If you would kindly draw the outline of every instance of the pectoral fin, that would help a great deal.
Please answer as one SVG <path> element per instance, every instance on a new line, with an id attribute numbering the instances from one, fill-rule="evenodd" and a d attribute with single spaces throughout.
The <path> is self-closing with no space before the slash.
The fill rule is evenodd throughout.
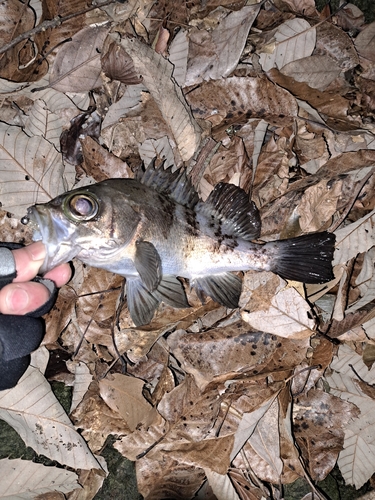
<path id="1" fill-rule="evenodd" d="M 147 289 L 139 277 L 135 279 L 127 279 L 126 286 L 128 309 L 131 317 L 135 325 L 138 326 L 144 325 L 150 323 L 154 315 L 156 309 L 161 302 L 149 291 Z"/>
<path id="2" fill-rule="evenodd" d="M 138 240 L 136 243 L 136 251 L 134 259 L 134 264 L 139 275 L 147 290 L 151 292 L 157 289 L 158 285 L 160 284 L 162 273 L 162 266 L 160 257 L 156 249 L 153 244 L 147 241 Z"/>
<path id="3" fill-rule="evenodd" d="M 225 272 L 217 275 L 212 275 L 194 278 L 191 283 L 191 284 L 196 290 L 200 298 L 202 290 L 207 295 L 220 304 L 232 309 L 237 308 L 242 288 L 242 282 L 239 277 L 229 272 Z"/>

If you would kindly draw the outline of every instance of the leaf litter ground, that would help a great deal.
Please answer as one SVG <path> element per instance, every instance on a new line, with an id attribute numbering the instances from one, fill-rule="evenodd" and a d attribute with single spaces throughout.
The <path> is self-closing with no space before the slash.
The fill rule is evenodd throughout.
<path id="1" fill-rule="evenodd" d="M 42 346 L 33 356 L 32 365 L 15 389 L 0 393 L 0 415 L 37 454 L 59 463 L 46 474 L 45 465 L 4 458 L 1 463 L 0 497 L 46 498 L 52 490 L 60 498 L 94 498 L 108 473 L 105 459 L 108 439 L 123 456 L 135 462 L 138 490 L 147 500 L 169 498 L 244 499 L 283 498 L 283 488 L 303 480 L 317 498 L 328 498 L 314 487 L 338 467 L 346 483 L 358 489 L 358 496 L 374 473 L 373 365 L 375 348 L 374 277 L 375 90 L 374 23 L 367 23 L 361 10 L 351 3 L 335 12 L 310 0 L 238 1 L 176 3 L 133 0 L 87 9 L 85 2 L 34 2 L 32 6 L 14 1 L 3 5 L 0 64 L 1 119 L 0 128 L 0 200 L 2 204 L 1 236 L 4 241 L 30 242 L 30 229 L 19 222 L 29 205 L 49 200 L 64 190 L 113 177 L 134 177 L 142 162 L 147 166 L 153 158 L 186 169 L 203 200 L 219 181 L 236 183 L 249 193 L 261 212 L 263 241 L 329 229 L 336 232 L 335 279 L 328 284 L 303 286 L 268 273 L 246 273 L 239 309 L 232 312 L 208 299 L 203 303 L 188 290 L 190 309 L 177 310 L 162 304 L 150 326 L 134 328 L 127 311 L 122 278 L 75 262 L 74 279 L 60 291 L 57 303 L 46 319 L 46 335 Z M 71 408 L 65 411 L 58 401 L 45 378 L 72 388 Z M 17 486 L 11 472 L 30 478 Z M 121 498 L 128 498 L 124 484 Z M 35 27 L 33 35 L 21 36 Z"/>

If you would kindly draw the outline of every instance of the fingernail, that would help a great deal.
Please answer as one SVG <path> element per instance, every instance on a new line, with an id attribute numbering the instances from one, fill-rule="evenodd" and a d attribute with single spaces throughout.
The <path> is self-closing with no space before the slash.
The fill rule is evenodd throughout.
<path id="1" fill-rule="evenodd" d="M 24 310 L 28 306 L 29 302 L 29 295 L 24 289 L 20 288 L 15 288 L 9 292 L 6 297 L 6 303 L 10 313 L 16 313 Z"/>
<path id="2" fill-rule="evenodd" d="M 36 261 L 40 260 L 44 260 L 45 256 L 45 249 L 44 244 L 40 241 L 38 241 L 29 246 L 29 250 L 32 260 Z"/>

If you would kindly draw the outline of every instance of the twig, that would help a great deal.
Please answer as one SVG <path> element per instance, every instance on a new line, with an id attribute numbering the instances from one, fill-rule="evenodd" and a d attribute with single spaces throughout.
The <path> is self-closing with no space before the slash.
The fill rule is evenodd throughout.
<path id="1" fill-rule="evenodd" d="M 24 40 L 28 39 L 36 34 L 37 34 L 48 29 L 52 29 L 73 18 L 87 13 L 98 8 L 109 5 L 116 2 L 116 0 L 108 0 L 104 2 L 97 5 L 93 5 L 87 8 L 75 13 L 73 13 L 63 17 L 57 16 L 51 20 L 47 20 L 43 22 L 34 28 L 26 32 L 21 34 L 12 40 L 12 41 L 0 48 L 0 54 L 2 54 L 14 47 L 19 43 Z"/>

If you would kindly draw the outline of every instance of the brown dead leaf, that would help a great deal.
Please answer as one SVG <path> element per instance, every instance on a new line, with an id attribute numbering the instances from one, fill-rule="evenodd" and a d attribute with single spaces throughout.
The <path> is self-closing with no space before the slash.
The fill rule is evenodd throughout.
<path id="1" fill-rule="evenodd" d="M 318 13 L 315 6 L 315 2 L 312 0 L 283 0 L 283 4 L 284 2 L 294 13 L 298 13 L 308 17 L 317 17 Z"/>
<path id="2" fill-rule="evenodd" d="M 69 500 L 90 500 L 95 497 L 95 496 L 103 486 L 103 483 L 106 477 L 106 474 L 104 470 L 95 469 L 91 469 L 90 471 L 85 470 L 81 470 L 79 477 L 79 483 L 82 487 L 82 489 L 76 490 L 69 495 Z"/>
<path id="3" fill-rule="evenodd" d="M 82 149 L 84 160 L 83 167 L 87 174 L 94 178 L 96 182 L 100 182 L 103 180 L 110 178 L 129 178 L 133 177 L 133 173 L 126 162 L 121 161 L 118 157 L 110 153 L 89 136 L 84 137 L 86 138 L 81 139 Z"/>
<path id="4" fill-rule="evenodd" d="M 321 182 L 311 187 L 306 189 L 303 195 L 298 208 L 298 212 L 300 216 L 299 221 L 300 228 L 303 232 L 314 231 L 318 231 L 327 228 L 327 223 L 330 223 L 333 215 L 336 211 L 337 204 L 341 196 L 342 186 L 342 182 L 338 181 L 333 184 L 322 180 Z"/>
<path id="5" fill-rule="evenodd" d="M 317 39 L 315 52 L 329 54 L 329 56 L 335 60 L 342 70 L 346 71 L 355 67 L 359 62 L 358 55 L 351 37 L 341 29 L 329 22 L 325 22 L 316 26 L 317 34 Z"/>
<path id="6" fill-rule="evenodd" d="M 361 391 L 371 399 L 375 399 L 375 387 L 366 382 L 362 380 L 353 379 L 354 384 L 358 387 L 360 391 Z M 369 366 L 369 369 L 371 369 L 371 366 Z"/>
<path id="7" fill-rule="evenodd" d="M 38 46 L 30 40 L 25 40 L 16 45 L 13 49 L 0 55 L 0 77 L 15 81 L 23 81 L 29 79 L 33 72 L 23 70 L 31 64 L 34 71 L 35 68 L 35 61 L 38 51 Z M 10 0 L 1 4 L 0 9 L 0 14 L 2 21 L 0 31 L 0 47 L 6 44 L 22 33 L 32 29 L 34 25 L 34 14 L 31 7 L 16 0 Z"/>
<path id="8" fill-rule="evenodd" d="M 113 80 L 117 80 L 127 85 L 135 85 L 141 83 L 142 79 L 136 74 L 132 60 L 122 47 L 113 42 L 109 44 L 108 50 L 102 54 L 101 59 L 102 68 L 107 77 Z"/>
<path id="9" fill-rule="evenodd" d="M 82 433 L 85 439 L 89 444 L 91 450 L 97 452 L 102 449 L 108 435 L 121 435 L 128 434 L 130 430 L 125 423 L 119 414 L 109 408 L 99 395 L 99 387 L 97 382 L 92 382 L 82 401 L 71 415 L 71 417 L 77 428 L 83 429 Z"/>
<path id="10" fill-rule="evenodd" d="M 152 423 L 156 416 L 156 409 L 151 406 L 144 397 L 142 393 L 145 382 L 137 378 L 127 376 L 120 374 L 112 374 L 99 381 L 100 395 L 111 409 L 119 413 L 132 432 L 139 426 L 142 425 L 146 427 Z"/>
<path id="11" fill-rule="evenodd" d="M 131 56 L 136 69 L 143 77 L 143 81 L 153 97 L 165 120 L 171 130 L 182 158 L 185 161 L 189 160 L 193 155 L 197 148 L 200 141 L 201 131 L 199 126 L 193 117 L 180 88 L 171 80 L 173 69 L 172 64 L 154 51 L 152 49 L 135 38 L 124 37 L 120 43 L 127 53 Z"/>
<path id="12" fill-rule="evenodd" d="M 295 99 L 287 92 L 277 87 L 264 77 L 252 78 L 230 77 L 224 80 L 212 81 L 204 83 L 187 94 L 187 98 L 195 116 L 211 121 L 214 126 L 218 127 L 227 128 L 231 125 L 244 123 L 251 118 L 262 118 L 272 122 L 290 124 L 293 116 L 297 116 L 297 105 Z"/>
<path id="13" fill-rule="evenodd" d="M 310 391 L 307 396 L 301 396 L 297 398 L 294 414 L 294 432 L 298 445 L 300 448 L 305 461 L 307 462 L 312 479 L 319 481 L 323 480 L 335 465 L 339 452 L 342 450 L 344 441 L 344 429 L 349 420 L 358 416 L 359 412 L 358 408 L 354 405 L 329 394 L 314 389 Z"/>
<path id="14" fill-rule="evenodd" d="M 304 82 L 314 89 L 317 89 L 323 91 L 340 75 L 341 70 L 337 63 L 330 57 L 326 55 L 314 55 L 285 64 L 281 70 L 282 74 L 292 78 L 298 82 Z"/>
<path id="15" fill-rule="evenodd" d="M 160 457 L 151 459 L 146 456 L 138 461 L 136 465 L 139 491 L 147 500 L 157 500 L 163 498 L 191 498 L 199 488 L 203 482 L 205 477 L 204 471 L 195 467 L 188 463 L 176 460 L 166 454 Z"/>
<path id="16" fill-rule="evenodd" d="M 360 125 L 359 120 L 352 116 L 348 116 L 350 103 L 347 99 L 327 91 L 323 92 L 313 88 L 303 82 L 297 82 L 294 78 L 284 75 L 274 67 L 267 72 L 267 74 L 271 81 L 286 89 L 297 98 L 307 102 L 320 113 L 325 116 L 327 125 L 335 130 L 341 130 L 345 131 L 357 129 Z"/>
<path id="17" fill-rule="evenodd" d="M 178 360 L 185 371 L 192 374 L 199 386 L 203 389 L 213 378 L 226 374 L 233 377 L 235 373 L 247 372 L 260 373 L 279 345 L 279 339 L 272 335 L 251 330 L 245 322 L 241 321 L 223 328 L 211 329 L 207 332 L 199 334 L 190 334 L 180 330 L 175 332 L 169 336 L 168 341 L 171 351 Z"/>
<path id="18" fill-rule="evenodd" d="M 250 478 L 246 478 L 247 474 L 245 470 L 231 468 L 228 474 L 233 485 L 241 500 L 261 500 L 265 497 L 263 495 L 264 493 L 260 487 L 255 486 L 252 482 Z"/>
<path id="19" fill-rule="evenodd" d="M 355 40 L 355 46 L 360 56 L 373 62 L 375 62 L 375 21 L 366 26 L 358 35 Z"/>
<path id="20" fill-rule="evenodd" d="M 218 182 L 226 182 L 238 185 L 247 192 L 249 192 L 252 182 L 252 171 L 247 153 L 242 139 L 238 137 L 233 137 L 228 145 L 226 146 L 221 145 L 217 151 L 213 156 L 208 167 L 206 169 L 204 175 L 204 179 L 214 187 Z"/>
<path id="21" fill-rule="evenodd" d="M 101 86 L 102 82 L 100 75 L 101 70 L 100 57 L 100 53 L 105 39 L 109 31 L 107 27 L 86 27 L 72 37 L 72 41 L 63 45 L 59 51 L 54 63 L 50 78 L 50 85 L 57 90 L 68 92 L 83 92 Z"/>
<path id="22" fill-rule="evenodd" d="M 74 290 L 69 285 L 65 285 L 59 292 L 56 302 L 54 306 L 45 318 L 46 324 L 46 334 L 44 340 L 44 344 L 54 344 L 63 330 L 71 320 L 72 312 L 77 296 Z"/>

